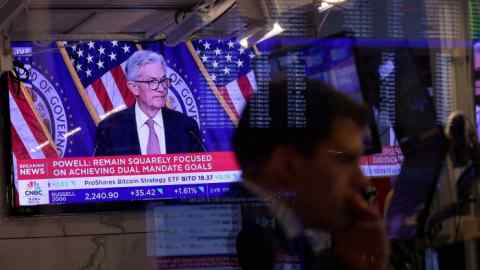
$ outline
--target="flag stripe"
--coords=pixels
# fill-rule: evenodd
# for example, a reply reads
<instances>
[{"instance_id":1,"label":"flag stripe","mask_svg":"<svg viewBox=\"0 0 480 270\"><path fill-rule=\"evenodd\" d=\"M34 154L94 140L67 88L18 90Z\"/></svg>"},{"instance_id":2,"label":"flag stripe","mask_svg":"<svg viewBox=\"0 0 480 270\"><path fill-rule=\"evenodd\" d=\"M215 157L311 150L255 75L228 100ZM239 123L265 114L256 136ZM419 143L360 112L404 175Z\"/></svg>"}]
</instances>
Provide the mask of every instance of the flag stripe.
<instances>
[{"instance_id":1,"label":"flag stripe","mask_svg":"<svg viewBox=\"0 0 480 270\"><path fill-rule=\"evenodd\" d=\"M229 95L229 99L233 104L235 111L236 115L240 115L240 114L244 107L246 102L237 80L236 80L226 85L227 93Z\"/></svg>"},{"instance_id":2,"label":"flag stripe","mask_svg":"<svg viewBox=\"0 0 480 270\"><path fill-rule=\"evenodd\" d=\"M388 137L389 141L389 145L394 145L396 144L396 140L394 130L393 128L389 128L389 135Z\"/></svg>"},{"instance_id":3,"label":"flag stripe","mask_svg":"<svg viewBox=\"0 0 480 270\"><path fill-rule=\"evenodd\" d=\"M105 113L101 104L97 97L94 89L90 86L86 88L86 91L88 95L89 100L95 109L96 110L96 114L99 116L100 120Z\"/></svg>"},{"instance_id":4,"label":"flag stripe","mask_svg":"<svg viewBox=\"0 0 480 270\"><path fill-rule=\"evenodd\" d=\"M253 92L252 86L247 76L240 76L240 78L238 80L238 84L244 98L244 101L248 101L250 98ZM243 108L242 109L243 111Z\"/></svg>"},{"instance_id":5,"label":"flag stripe","mask_svg":"<svg viewBox=\"0 0 480 270\"><path fill-rule=\"evenodd\" d=\"M12 149L14 153L14 158L17 157L21 159L29 159L31 158L29 154L29 152L23 143L20 137L17 132L15 127L12 122L11 131Z\"/></svg>"},{"instance_id":6,"label":"flag stripe","mask_svg":"<svg viewBox=\"0 0 480 270\"><path fill-rule=\"evenodd\" d=\"M228 95L225 89L221 90L221 87L217 87L209 74L208 70L202 62L193 45L191 41L186 42L187 47L197 66L207 82L209 87L229 117L236 126L239 120L238 115L235 111L232 103L228 104L229 102L225 99Z\"/></svg>"},{"instance_id":7,"label":"flag stripe","mask_svg":"<svg viewBox=\"0 0 480 270\"><path fill-rule=\"evenodd\" d=\"M255 74L253 71L251 71L247 73L247 77L250 83L253 93L255 93L255 92L257 88Z\"/></svg>"},{"instance_id":8,"label":"flag stripe","mask_svg":"<svg viewBox=\"0 0 480 270\"><path fill-rule=\"evenodd\" d=\"M14 204L16 207L20 205L19 199L20 197L18 193L19 188L18 185L18 176L16 172L17 172L17 157L15 153L12 153L12 164L14 175L13 174L14 180L15 190L11 192L16 194L12 194L15 199Z\"/></svg>"},{"instance_id":9,"label":"flag stripe","mask_svg":"<svg viewBox=\"0 0 480 270\"><path fill-rule=\"evenodd\" d=\"M134 104L135 100L134 96L133 95L128 88L127 81L126 77L123 71L121 66L117 66L111 70L113 76L115 80L123 98L124 102L126 105L128 107Z\"/></svg>"},{"instance_id":10,"label":"flag stripe","mask_svg":"<svg viewBox=\"0 0 480 270\"><path fill-rule=\"evenodd\" d=\"M111 102L113 107L112 108L114 109L125 104L123 97L122 97L115 81L110 72L108 72L102 76L100 80L105 89L109 99ZM111 110L107 110L107 114L109 111Z\"/></svg>"},{"instance_id":11,"label":"flag stripe","mask_svg":"<svg viewBox=\"0 0 480 270\"><path fill-rule=\"evenodd\" d=\"M23 145L28 149L35 149L39 145L39 141L34 134L33 129L32 131L32 126L37 126L36 130L39 130L38 126L33 123L28 123L22 113L15 99L14 98L12 92L9 96L10 111L12 126L17 130L21 130L22 134L21 139ZM33 152L29 152L30 157L35 159L39 158L43 158L46 156L42 152L37 151Z\"/></svg>"},{"instance_id":12,"label":"flag stripe","mask_svg":"<svg viewBox=\"0 0 480 270\"><path fill-rule=\"evenodd\" d=\"M218 91L221 96L225 102L226 104L226 105L231 112L235 118L233 119L239 119L239 115L235 109L234 103L232 101L226 87L218 87Z\"/></svg>"},{"instance_id":13,"label":"flag stripe","mask_svg":"<svg viewBox=\"0 0 480 270\"><path fill-rule=\"evenodd\" d=\"M97 114L95 109L91 103L90 100L86 94L88 94L77 73L70 59L69 55L62 42L58 41L57 44L58 49L59 47L60 54L61 54L65 64L73 80L78 92L80 95L92 118L97 125L100 121L99 115Z\"/></svg>"},{"instance_id":14,"label":"flag stripe","mask_svg":"<svg viewBox=\"0 0 480 270\"><path fill-rule=\"evenodd\" d=\"M113 107L112 103L110 100L107 91L104 86L101 80L99 79L95 81L91 84L91 85L94 90L95 93L102 106L102 109L106 112L112 111Z\"/></svg>"},{"instance_id":15,"label":"flag stripe","mask_svg":"<svg viewBox=\"0 0 480 270\"><path fill-rule=\"evenodd\" d=\"M31 89L27 89L21 82L19 85L23 99L25 102L26 108L30 110L34 117L26 119L28 123L32 123L36 125L39 129L41 133L42 137L42 141L36 141L41 143L41 148L46 157L58 157L58 154L55 143L50 133L43 121L38 114L34 106L33 101L30 95L29 91L33 91ZM12 89L14 88L9 88Z\"/></svg>"},{"instance_id":16,"label":"flag stripe","mask_svg":"<svg viewBox=\"0 0 480 270\"><path fill-rule=\"evenodd\" d=\"M38 146L43 144L47 144L40 148L46 157L57 157L58 155L52 141L49 137L45 132L49 132L41 125L44 123L38 122L42 120L40 120L35 113L26 96L26 89L21 89L18 95L13 96L12 90L13 91L12 87L10 87L11 96L16 104L27 125L29 126L31 131L37 142Z\"/></svg>"}]
</instances>

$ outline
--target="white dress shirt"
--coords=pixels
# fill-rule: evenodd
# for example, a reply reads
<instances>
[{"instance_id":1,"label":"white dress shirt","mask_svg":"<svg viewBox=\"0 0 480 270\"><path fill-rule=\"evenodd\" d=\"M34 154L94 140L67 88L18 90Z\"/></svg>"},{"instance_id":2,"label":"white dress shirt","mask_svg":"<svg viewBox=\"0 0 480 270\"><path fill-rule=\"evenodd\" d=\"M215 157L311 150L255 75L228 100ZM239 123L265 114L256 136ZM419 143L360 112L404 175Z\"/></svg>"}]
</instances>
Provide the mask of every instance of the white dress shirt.
<instances>
[{"instance_id":1,"label":"white dress shirt","mask_svg":"<svg viewBox=\"0 0 480 270\"><path fill-rule=\"evenodd\" d=\"M137 129L138 137L140 144L141 154L146 156L147 152L147 148L149 133L149 128L146 123L149 118L139 107L138 103L135 104L135 109L136 125ZM159 140L159 143L161 154L166 154L166 148L165 135L164 124L161 110L159 110L157 114L153 117L155 131Z\"/></svg>"}]
</instances>

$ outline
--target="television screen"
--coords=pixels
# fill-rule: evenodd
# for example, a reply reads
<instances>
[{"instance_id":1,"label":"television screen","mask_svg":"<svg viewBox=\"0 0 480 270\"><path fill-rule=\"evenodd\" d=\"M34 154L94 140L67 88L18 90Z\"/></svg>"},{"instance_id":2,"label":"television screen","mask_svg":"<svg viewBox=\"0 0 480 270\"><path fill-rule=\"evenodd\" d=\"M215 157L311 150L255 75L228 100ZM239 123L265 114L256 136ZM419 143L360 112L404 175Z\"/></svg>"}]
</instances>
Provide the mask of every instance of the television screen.
<instances>
[{"instance_id":1,"label":"television screen","mask_svg":"<svg viewBox=\"0 0 480 270\"><path fill-rule=\"evenodd\" d=\"M243 48L233 40L197 40L168 48L160 42L138 44L122 41L73 41L44 44L28 42L16 42L12 44L15 61L15 71L4 77L4 91L8 91L9 110L2 115L9 115L11 155L13 163L12 177L11 204L15 209L49 209L42 206L61 205L67 206L87 204L91 207L117 203L156 200L174 200L218 197L231 190L231 184L240 181L240 173L231 149L230 139L244 105L257 86L250 64L255 55L252 50Z\"/></svg>"},{"instance_id":2,"label":"television screen","mask_svg":"<svg viewBox=\"0 0 480 270\"><path fill-rule=\"evenodd\" d=\"M14 210L20 213L42 213L50 211L86 211L144 206L144 201L160 201L174 204L183 199L201 198L207 200L233 194L242 176L232 152L231 137L246 102L255 90L265 86L277 71L285 71L293 85L309 77L327 82L359 102L367 102L365 90L358 68L354 40L348 39L309 40L307 44L292 50L279 51L274 48L245 49L235 40L207 39L183 43L175 47L168 47L159 42L136 43L124 41L73 41L48 43L16 42L12 44L15 61L15 71L3 78L3 86L8 94L8 119L11 135L7 145L11 145L12 177L9 201ZM373 121L365 140L367 153L379 152L380 146L376 127ZM258 67L263 55L267 55L268 76ZM374 166L368 162L361 167L368 174ZM300 99L290 104L293 109L303 105ZM293 125L302 121L292 117ZM271 39L272 43L282 39ZM148 123L152 119L152 128Z\"/></svg>"}]
</instances>

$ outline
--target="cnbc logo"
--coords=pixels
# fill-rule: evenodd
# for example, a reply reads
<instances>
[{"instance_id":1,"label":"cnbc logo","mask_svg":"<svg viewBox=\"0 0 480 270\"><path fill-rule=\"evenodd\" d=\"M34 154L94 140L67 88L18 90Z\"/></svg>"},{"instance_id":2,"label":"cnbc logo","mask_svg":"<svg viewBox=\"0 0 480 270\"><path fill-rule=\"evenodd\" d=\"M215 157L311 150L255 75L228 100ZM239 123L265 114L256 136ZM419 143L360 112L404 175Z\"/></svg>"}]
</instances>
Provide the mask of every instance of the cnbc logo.
<instances>
[{"instance_id":1,"label":"cnbc logo","mask_svg":"<svg viewBox=\"0 0 480 270\"><path fill-rule=\"evenodd\" d=\"M40 186L38 182L30 181L27 185L25 193L26 196L42 196L42 191Z\"/></svg>"}]
</instances>

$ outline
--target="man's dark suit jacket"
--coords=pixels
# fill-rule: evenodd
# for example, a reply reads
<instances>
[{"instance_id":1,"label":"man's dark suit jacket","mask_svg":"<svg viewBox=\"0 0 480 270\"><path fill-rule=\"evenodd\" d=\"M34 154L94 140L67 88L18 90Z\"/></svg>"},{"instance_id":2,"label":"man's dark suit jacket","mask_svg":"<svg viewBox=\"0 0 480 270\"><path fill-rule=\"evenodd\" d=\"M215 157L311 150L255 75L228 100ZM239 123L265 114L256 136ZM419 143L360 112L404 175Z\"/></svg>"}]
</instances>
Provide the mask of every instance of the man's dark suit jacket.
<instances>
[{"instance_id":1,"label":"man's dark suit jacket","mask_svg":"<svg viewBox=\"0 0 480 270\"><path fill-rule=\"evenodd\" d=\"M261 269L274 270L277 261L276 255L279 250L291 256L298 256L300 260L301 269L308 270L343 270L347 269L343 263L339 259L334 256L332 251L328 250L315 254L309 242L305 236L300 236L294 239L286 239L284 233L277 228L269 228L256 224L251 223L247 224L244 222L241 230L236 238L236 247L239 264L242 270L250 270Z\"/></svg>"},{"instance_id":2,"label":"man's dark suit jacket","mask_svg":"<svg viewBox=\"0 0 480 270\"><path fill-rule=\"evenodd\" d=\"M251 192L241 183L236 183L231 186L230 191L217 200L220 202L226 202L230 201L241 204L242 223L240 232L236 236L236 248L238 260L241 270L273 270L277 259L278 252L300 257L301 269L308 270L343 270L347 269L343 263L336 257L332 253L331 249L315 254L310 243L305 235L301 235L293 239L288 239L280 224L280 221L268 213L266 219L265 213L269 203ZM273 218L276 222L264 222L268 218Z\"/></svg>"},{"instance_id":3,"label":"man's dark suit jacket","mask_svg":"<svg viewBox=\"0 0 480 270\"><path fill-rule=\"evenodd\" d=\"M118 112L101 121L97 128L96 137L95 156L126 155L140 155L141 151L136 124L135 109L135 105L129 108ZM164 124L166 148L166 154L193 152L203 152L203 147L200 140L199 129L197 123L191 118L181 113L165 108L161 109Z\"/></svg>"}]
</instances>

